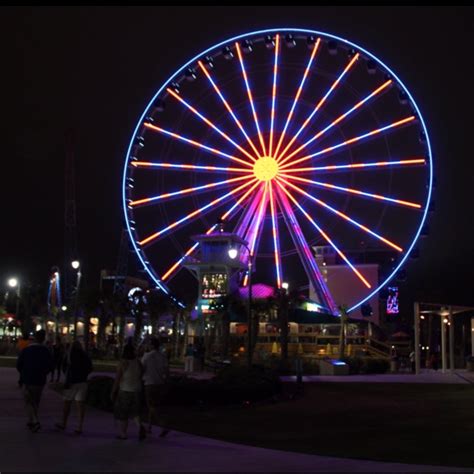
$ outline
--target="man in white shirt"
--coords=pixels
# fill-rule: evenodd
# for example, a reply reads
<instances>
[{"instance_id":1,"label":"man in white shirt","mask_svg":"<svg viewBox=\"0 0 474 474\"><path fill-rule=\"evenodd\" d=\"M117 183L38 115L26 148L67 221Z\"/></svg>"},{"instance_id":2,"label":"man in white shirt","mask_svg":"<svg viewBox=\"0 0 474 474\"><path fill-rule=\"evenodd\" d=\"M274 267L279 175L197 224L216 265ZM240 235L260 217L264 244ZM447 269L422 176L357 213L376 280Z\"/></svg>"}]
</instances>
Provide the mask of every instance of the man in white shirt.
<instances>
[{"instance_id":1,"label":"man in white shirt","mask_svg":"<svg viewBox=\"0 0 474 474\"><path fill-rule=\"evenodd\" d=\"M152 350L143 356L141 361L144 369L143 378L145 386L145 395L149 413L149 423L148 432L151 432L151 428L153 421L157 421L157 416L158 408L166 393L168 385L169 371L167 356L160 351L160 341L156 338L151 338L151 344ZM164 425L160 436L163 437L167 435L169 431Z\"/></svg>"}]
</instances>

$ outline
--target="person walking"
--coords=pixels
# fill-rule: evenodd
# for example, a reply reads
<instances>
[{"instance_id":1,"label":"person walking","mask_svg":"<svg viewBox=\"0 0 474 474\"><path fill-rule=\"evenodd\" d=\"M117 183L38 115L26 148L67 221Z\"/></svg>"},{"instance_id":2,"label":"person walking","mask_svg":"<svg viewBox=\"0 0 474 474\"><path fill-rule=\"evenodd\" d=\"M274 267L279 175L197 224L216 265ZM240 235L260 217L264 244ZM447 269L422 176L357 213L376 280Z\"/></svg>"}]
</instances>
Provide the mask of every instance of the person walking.
<instances>
[{"instance_id":1,"label":"person walking","mask_svg":"<svg viewBox=\"0 0 474 474\"><path fill-rule=\"evenodd\" d=\"M64 357L63 369L65 374L65 382L63 394L64 399L63 410L63 417L61 423L56 423L56 427L63 432L66 428L73 401L76 401L79 415L78 426L73 432L77 434L82 434L85 411L85 404L88 386L87 379L93 368L91 360L78 340L73 343L69 354Z\"/></svg>"},{"instance_id":2,"label":"person walking","mask_svg":"<svg viewBox=\"0 0 474 474\"><path fill-rule=\"evenodd\" d=\"M24 349L30 345L30 341L29 336L27 333L24 333L17 343L17 348L18 352L20 352Z\"/></svg>"},{"instance_id":3,"label":"person walking","mask_svg":"<svg viewBox=\"0 0 474 474\"><path fill-rule=\"evenodd\" d=\"M151 433L152 425L153 421L157 421L158 408L166 395L168 386L169 372L168 358L161 350L159 338L152 338L150 342L151 344L151 351L143 355L142 364L144 370L143 379L145 386L145 397L148 409L148 432ZM169 431L165 422L161 432L160 437L166 436Z\"/></svg>"},{"instance_id":4,"label":"person walking","mask_svg":"<svg viewBox=\"0 0 474 474\"><path fill-rule=\"evenodd\" d=\"M27 427L33 432L37 432L42 428L38 416L40 402L43 389L46 382L48 373L53 370L53 358L49 351L44 345L46 333L44 330L38 330L34 336L34 342L23 349L20 353L17 360L17 369L20 374L19 384L23 391L26 412L28 417Z\"/></svg>"},{"instance_id":5,"label":"person walking","mask_svg":"<svg viewBox=\"0 0 474 474\"><path fill-rule=\"evenodd\" d=\"M411 366L411 372L414 373L416 372L416 355L414 350L412 350L409 355L409 358Z\"/></svg>"},{"instance_id":6,"label":"person walking","mask_svg":"<svg viewBox=\"0 0 474 474\"><path fill-rule=\"evenodd\" d=\"M203 343L204 342L199 342L197 345L195 352L196 361L198 366L197 370L201 372L205 370L205 347Z\"/></svg>"},{"instance_id":7,"label":"person walking","mask_svg":"<svg viewBox=\"0 0 474 474\"><path fill-rule=\"evenodd\" d=\"M185 356L185 369L184 367L185 372L192 372L194 371L195 351L193 344L189 343L186 349Z\"/></svg>"},{"instance_id":8,"label":"person walking","mask_svg":"<svg viewBox=\"0 0 474 474\"><path fill-rule=\"evenodd\" d=\"M437 353L433 352L430 357L431 368L435 371L439 370L438 369L438 358Z\"/></svg>"},{"instance_id":9,"label":"person walking","mask_svg":"<svg viewBox=\"0 0 474 474\"><path fill-rule=\"evenodd\" d=\"M62 367L63 365L65 353L65 347L60 337L61 336L57 336L56 341L52 348L52 353L54 362L54 366L51 375L50 382L53 382L56 374L56 382L60 381Z\"/></svg>"},{"instance_id":10,"label":"person walking","mask_svg":"<svg viewBox=\"0 0 474 474\"><path fill-rule=\"evenodd\" d=\"M129 418L133 418L139 428L139 440L146 439L146 430L141 420L140 412L141 408L141 401L142 379L143 370L140 362L137 358L133 344L129 342L124 347L122 358L117 367L117 373L111 394L112 401L114 402L114 416L117 421L118 419L119 433L116 438L123 440L127 439L128 422Z\"/></svg>"}]
</instances>

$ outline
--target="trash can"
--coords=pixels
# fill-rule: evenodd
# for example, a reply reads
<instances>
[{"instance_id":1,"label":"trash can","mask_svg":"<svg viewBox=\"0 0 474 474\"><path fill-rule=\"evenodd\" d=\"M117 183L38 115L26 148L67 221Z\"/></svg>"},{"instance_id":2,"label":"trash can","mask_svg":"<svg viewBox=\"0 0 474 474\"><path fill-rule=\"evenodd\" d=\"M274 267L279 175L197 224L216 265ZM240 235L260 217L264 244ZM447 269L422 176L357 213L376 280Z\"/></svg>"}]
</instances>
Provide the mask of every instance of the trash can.
<instances>
[{"instance_id":1,"label":"trash can","mask_svg":"<svg viewBox=\"0 0 474 474\"><path fill-rule=\"evenodd\" d=\"M466 367L467 371L472 372L474 372L474 356L469 356L466 361Z\"/></svg>"}]
</instances>

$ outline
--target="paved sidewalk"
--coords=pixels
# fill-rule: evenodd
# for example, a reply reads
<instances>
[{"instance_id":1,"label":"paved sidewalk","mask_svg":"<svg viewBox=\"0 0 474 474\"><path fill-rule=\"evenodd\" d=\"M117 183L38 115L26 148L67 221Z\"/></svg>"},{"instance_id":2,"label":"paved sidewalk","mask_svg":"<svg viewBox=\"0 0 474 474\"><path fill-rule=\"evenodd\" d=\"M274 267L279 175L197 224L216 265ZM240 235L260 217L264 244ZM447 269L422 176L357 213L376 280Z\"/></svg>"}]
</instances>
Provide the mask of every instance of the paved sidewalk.
<instances>
[{"instance_id":1,"label":"paved sidewalk","mask_svg":"<svg viewBox=\"0 0 474 474\"><path fill-rule=\"evenodd\" d=\"M350 382L381 383L407 383L466 384L474 383L474 372L468 372L465 370L457 370L453 373L448 372L444 374L440 371L425 371L417 375L409 373L379 374L337 376L305 375L302 378L303 382L342 382L346 383ZM296 376L281 376L281 380L287 382L292 382L296 381Z\"/></svg>"},{"instance_id":2,"label":"paved sidewalk","mask_svg":"<svg viewBox=\"0 0 474 474\"><path fill-rule=\"evenodd\" d=\"M137 439L135 426L131 431L131 437L126 441L116 440L113 422L111 415L94 409L87 410L84 434L79 437L70 431L64 434L57 432L52 428L59 415L62 405L60 397L53 391L46 387L41 408L43 430L37 434L30 433L25 427L25 418L20 392L17 387L17 375L14 369L0 368L0 471L33 472L37 471L66 472L100 471L141 472L147 471L164 472L367 472L469 472L473 470L440 466L424 466L388 463L301 454L239 445L173 431L163 440L154 435L140 444ZM75 421L74 415L71 422Z\"/></svg>"}]
</instances>

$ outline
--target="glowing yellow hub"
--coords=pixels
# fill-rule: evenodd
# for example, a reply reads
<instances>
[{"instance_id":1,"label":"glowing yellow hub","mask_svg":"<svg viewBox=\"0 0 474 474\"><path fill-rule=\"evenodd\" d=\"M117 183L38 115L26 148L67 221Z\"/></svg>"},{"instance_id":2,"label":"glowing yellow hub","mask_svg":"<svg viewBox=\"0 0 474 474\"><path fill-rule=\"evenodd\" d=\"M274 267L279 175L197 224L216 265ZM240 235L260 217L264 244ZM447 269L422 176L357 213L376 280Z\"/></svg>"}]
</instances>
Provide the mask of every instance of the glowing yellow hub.
<instances>
[{"instance_id":1,"label":"glowing yellow hub","mask_svg":"<svg viewBox=\"0 0 474 474\"><path fill-rule=\"evenodd\" d=\"M266 156L260 158L255 162L253 170L256 178L261 181L269 181L276 177L278 173L279 168L278 164L274 158Z\"/></svg>"}]
</instances>

